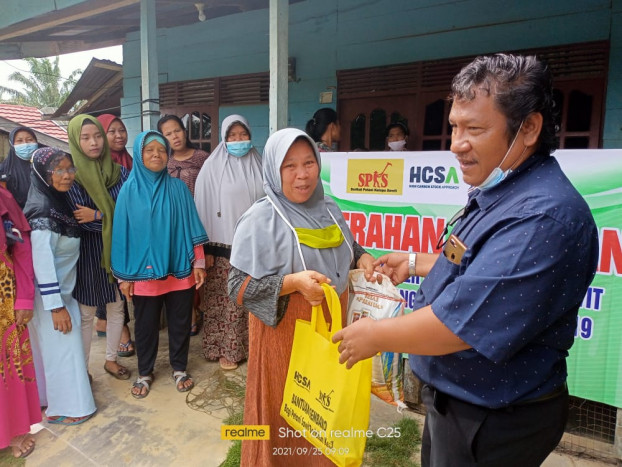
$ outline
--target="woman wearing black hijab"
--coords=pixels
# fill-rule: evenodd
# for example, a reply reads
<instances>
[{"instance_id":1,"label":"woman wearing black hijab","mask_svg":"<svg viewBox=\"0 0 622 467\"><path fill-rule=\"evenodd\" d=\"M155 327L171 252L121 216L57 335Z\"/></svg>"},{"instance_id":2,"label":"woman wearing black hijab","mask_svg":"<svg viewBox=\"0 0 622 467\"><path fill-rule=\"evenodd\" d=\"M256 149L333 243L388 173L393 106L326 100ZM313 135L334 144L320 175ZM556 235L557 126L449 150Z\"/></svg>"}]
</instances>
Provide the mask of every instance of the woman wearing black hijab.
<instances>
[{"instance_id":1,"label":"woman wearing black hijab","mask_svg":"<svg viewBox=\"0 0 622 467\"><path fill-rule=\"evenodd\" d=\"M22 210L26 202L30 185L30 175L31 157L34 151L40 147L37 141L34 131L30 128L22 126L18 126L10 132L9 137L10 150L6 158L0 165L0 181L5 182L8 190L13 196Z\"/></svg>"}]
</instances>

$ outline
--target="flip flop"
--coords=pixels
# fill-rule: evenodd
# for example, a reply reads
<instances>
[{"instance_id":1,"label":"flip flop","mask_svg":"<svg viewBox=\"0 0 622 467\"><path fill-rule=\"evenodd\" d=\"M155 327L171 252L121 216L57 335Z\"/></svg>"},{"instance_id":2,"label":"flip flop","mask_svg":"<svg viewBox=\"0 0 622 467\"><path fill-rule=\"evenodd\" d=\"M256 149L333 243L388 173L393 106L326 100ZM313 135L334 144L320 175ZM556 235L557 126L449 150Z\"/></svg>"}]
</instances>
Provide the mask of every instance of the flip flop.
<instances>
[{"instance_id":1,"label":"flip flop","mask_svg":"<svg viewBox=\"0 0 622 467\"><path fill-rule=\"evenodd\" d=\"M119 345L119 349L124 349L122 350L118 350L116 354L120 357L130 357L136 354L135 353L134 343L131 339L124 343L120 343ZM132 345L132 349L128 348Z\"/></svg>"},{"instance_id":2,"label":"flip flop","mask_svg":"<svg viewBox=\"0 0 622 467\"><path fill-rule=\"evenodd\" d=\"M104 369L106 372L114 377L119 380L125 380L129 379L131 375L131 371L129 370L125 367L121 365L118 365L119 368L116 372L107 368L104 364Z\"/></svg>"},{"instance_id":3,"label":"flip flop","mask_svg":"<svg viewBox=\"0 0 622 467\"><path fill-rule=\"evenodd\" d=\"M85 422L91 418L95 413L89 415L81 417L74 417L62 416L48 417L47 419L48 423L53 424L68 426L73 426L81 424Z\"/></svg>"},{"instance_id":4,"label":"flip flop","mask_svg":"<svg viewBox=\"0 0 622 467\"><path fill-rule=\"evenodd\" d=\"M238 368L238 364L235 362L230 361L224 357L220 357L219 362L221 369L228 371L229 370L234 370Z\"/></svg>"},{"instance_id":5,"label":"flip flop","mask_svg":"<svg viewBox=\"0 0 622 467\"><path fill-rule=\"evenodd\" d=\"M153 382L153 375L148 376L139 376L135 382L133 383L132 388L140 388L140 393L136 394L130 390L132 396L137 399L141 399L146 398L150 391L150 386ZM142 390L144 388L146 388L146 391L143 395Z\"/></svg>"},{"instance_id":6,"label":"flip flop","mask_svg":"<svg viewBox=\"0 0 622 467\"><path fill-rule=\"evenodd\" d=\"M16 458L24 458L33 452L36 443L34 438L28 434L24 434L16 437L11 440L10 446L13 452L13 456ZM22 448L24 442L32 439L33 443L24 451ZM19 450L19 455L16 455L15 449Z\"/></svg>"},{"instance_id":7,"label":"flip flop","mask_svg":"<svg viewBox=\"0 0 622 467\"><path fill-rule=\"evenodd\" d=\"M185 392L190 391L194 387L194 383L191 378L190 374L185 371L173 371L172 377L175 382L177 391L180 392ZM180 383L184 383L189 380L193 383L189 386L183 386L179 387Z\"/></svg>"},{"instance_id":8,"label":"flip flop","mask_svg":"<svg viewBox=\"0 0 622 467\"><path fill-rule=\"evenodd\" d=\"M191 327L190 336L195 336L199 334L203 326L203 320L202 313L195 307L192 312L194 317L195 317L195 322L191 324ZM196 294L195 297L196 299Z\"/></svg>"}]
</instances>

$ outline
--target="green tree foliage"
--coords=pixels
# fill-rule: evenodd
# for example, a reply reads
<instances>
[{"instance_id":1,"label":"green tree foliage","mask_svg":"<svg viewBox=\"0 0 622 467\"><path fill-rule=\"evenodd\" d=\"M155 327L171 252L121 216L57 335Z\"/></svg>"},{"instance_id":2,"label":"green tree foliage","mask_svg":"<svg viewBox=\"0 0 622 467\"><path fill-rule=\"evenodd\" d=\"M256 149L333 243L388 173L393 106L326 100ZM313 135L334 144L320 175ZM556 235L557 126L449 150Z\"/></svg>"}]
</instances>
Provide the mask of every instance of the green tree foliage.
<instances>
[{"instance_id":1,"label":"green tree foliage","mask_svg":"<svg viewBox=\"0 0 622 467\"><path fill-rule=\"evenodd\" d=\"M68 78L62 77L59 66L59 57L57 56L52 60L45 58L24 58L30 68L30 73L25 74L19 71L14 72L8 77L9 81L20 84L23 90L18 90L0 85L0 102L5 103L25 105L41 108L48 107L57 108L64 101L75 85L82 71L78 69L73 71Z\"/></svg>"}]
</instances>

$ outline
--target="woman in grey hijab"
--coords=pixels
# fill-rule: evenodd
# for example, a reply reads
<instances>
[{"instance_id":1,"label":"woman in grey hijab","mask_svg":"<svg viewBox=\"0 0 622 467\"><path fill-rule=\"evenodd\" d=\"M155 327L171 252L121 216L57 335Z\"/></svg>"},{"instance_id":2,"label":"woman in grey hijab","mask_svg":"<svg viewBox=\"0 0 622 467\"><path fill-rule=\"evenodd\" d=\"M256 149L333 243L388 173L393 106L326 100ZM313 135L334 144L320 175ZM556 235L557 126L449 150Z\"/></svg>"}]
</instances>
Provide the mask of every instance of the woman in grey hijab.
<instances>
[{"instance_id":1,"label":"woman in grey hijab","mask_svg":"<svg viewBox=\"0 0 622 467\"><path fill-rule=\"evenodd\" d=\"M218 360L223 370L232 370L238 368L238 363L248 357L248 311L229 299L227 292L227 276L230 269L229 259L235 226L240 217L255 201L264 196L261 161L261 156L251 144L251 131L248 121L241 115L233 114L224 119L221 126L221 141L201 168L195 184L195 202L199 216L210 240L205 246L207 277L202 290L201 308L204 312L203 339L203 356L208 360Z\"/></svg>"},{"instance_id":2,"label":"woman in grey hijab","mask_svg":"<svg viewBox=\"0 0 622 467\"><path fill-rule=\"evenodd\" d=\"M326 457L312 455L312 446L303 438L277 436L279 429L287 427L279 412L291 352L296 319L310 320L312 305L320 304L325 297L320 283L330 283L341 297L344 323L347 300L348 272L353 267L365 268L368 279L373 275L373 257L355 242L342 214L333 200L325 196L320 176L321 162L317 147L308 135L298 129L284 129L273 134L266 143L263 158L264 190L267 196L257 201L240 219L235 230L230 261L232 266L229 276L229 297L249 309L249 352L244 424L269 425L274 434L269 441L246 441L242 443L242 465L293 465L292 456L273 456L273 448L287 447L304 466L333 465Z\"/></svg>"}]
</instances>

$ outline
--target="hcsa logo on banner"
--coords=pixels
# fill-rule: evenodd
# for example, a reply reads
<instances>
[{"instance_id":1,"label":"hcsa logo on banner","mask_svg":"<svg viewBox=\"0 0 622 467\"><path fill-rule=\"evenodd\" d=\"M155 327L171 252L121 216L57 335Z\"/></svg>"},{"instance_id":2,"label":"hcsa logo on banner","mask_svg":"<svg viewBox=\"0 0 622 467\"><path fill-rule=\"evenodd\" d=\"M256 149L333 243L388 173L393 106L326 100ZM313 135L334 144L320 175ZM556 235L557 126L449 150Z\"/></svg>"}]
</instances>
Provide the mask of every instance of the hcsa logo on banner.
<instances>
[{"instance_id":1,"label":"hcsa logo on banner","mask_svg":"<svg viewBox=\"0 0 622 467\"><path fill-rule=\"evenodd\" d=\"M403 188L403 173L404 163L403 159L348 159L347 182L347 193L368 194L366 193L395 195L401 195Z\"/></svg>"},{"instance_id":2,"label":"hcsa logo on banner","mask_svg":"<svg viewBox=\"0 0 622 467\"><path fill-rule=\"evenodd\" d=\"M450 166L411 166L409 176L409 188L459 189L460 182L458 177L457 168Z\"/></svg>"}]
</instances>

